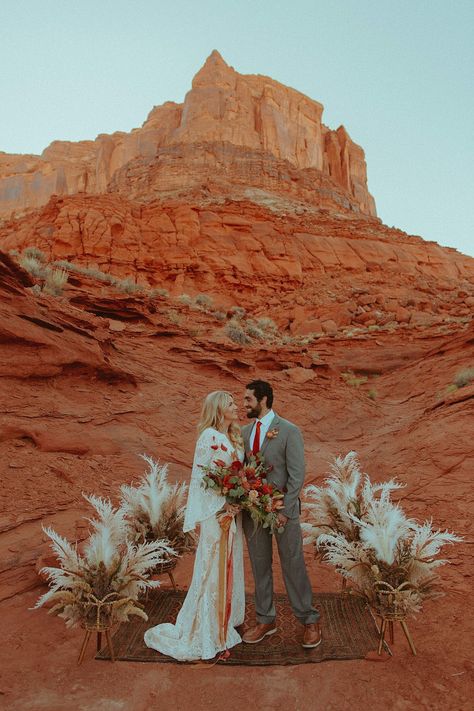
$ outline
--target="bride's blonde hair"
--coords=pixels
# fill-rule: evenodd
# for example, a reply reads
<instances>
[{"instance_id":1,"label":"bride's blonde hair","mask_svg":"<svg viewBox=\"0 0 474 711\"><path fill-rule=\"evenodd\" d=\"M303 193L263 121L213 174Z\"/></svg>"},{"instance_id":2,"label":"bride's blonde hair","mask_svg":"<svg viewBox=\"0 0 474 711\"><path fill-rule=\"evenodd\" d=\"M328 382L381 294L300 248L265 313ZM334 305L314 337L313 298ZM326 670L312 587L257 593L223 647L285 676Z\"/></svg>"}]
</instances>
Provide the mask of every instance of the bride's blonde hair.
<instances>
[{"instance_id":1,"label":"bride's blonde hair","mask_svg":"<svg viewBox=\"0 0 474 711\"><path fill-rule=\"evenodd\" d=\"M202 408L199 422L197 427L199 435L207 428L211 427L221 431L224 423L224 410L231 405L233 398L227 391L215 391L210 393L205 397ZM236 422L232 422L229 427L228 434L230 440L234 446L239 449L243 449L244 445L239 424Z\"/></svg>"}]
</instances>

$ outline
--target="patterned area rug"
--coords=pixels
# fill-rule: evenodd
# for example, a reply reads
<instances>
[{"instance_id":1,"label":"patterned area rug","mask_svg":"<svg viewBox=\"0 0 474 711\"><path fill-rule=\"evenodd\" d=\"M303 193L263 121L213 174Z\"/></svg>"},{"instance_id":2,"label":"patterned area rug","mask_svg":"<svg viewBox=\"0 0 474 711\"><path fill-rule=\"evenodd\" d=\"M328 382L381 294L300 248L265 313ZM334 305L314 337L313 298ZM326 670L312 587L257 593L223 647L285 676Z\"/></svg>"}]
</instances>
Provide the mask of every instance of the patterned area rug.
<instances>
[{"instance_id":1,"label":"patterned area rug","mask_svg":"<svg viewBox=\"0 0 474 711\"><path fill-rule=\"evenodd\" d=\"M278 632L255 645L241 644L232 648L228 659L217 663L231 665L283 665L313 663L330 660L362 659L368 652L377 648L378 638L376 626L369 609L361 599L347 594L323 593L314 596L314 603L321 613L323 638L322 644L312 650L304 650L301 645L303 629L294 616L285 595L275 595ZM121 625L112 637L116 660L152 662L196 663L192 662L180 662L146 647L143 640L145 630L162 622L174 622L186 593L182 592L165 591L152 593L145 607L149 618L148 622L140 620ZM255 618L253 596L247 596L245 628L251 626ZM109 650L105 645L97 655L96 659L110 659Z\"/></svg>"}]
</instances>

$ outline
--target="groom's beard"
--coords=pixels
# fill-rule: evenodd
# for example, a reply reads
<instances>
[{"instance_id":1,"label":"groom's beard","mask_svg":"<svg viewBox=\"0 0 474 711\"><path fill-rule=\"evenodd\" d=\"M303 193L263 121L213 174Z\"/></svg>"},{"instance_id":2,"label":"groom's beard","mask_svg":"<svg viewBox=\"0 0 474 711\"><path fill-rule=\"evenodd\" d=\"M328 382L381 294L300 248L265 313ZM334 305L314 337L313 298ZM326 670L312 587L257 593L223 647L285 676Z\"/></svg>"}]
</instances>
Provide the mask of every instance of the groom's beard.
<instances>
[{"instance_id":1,"label":"groom's beard","mask_svg":"<svg viewBox=\"0 0 474 711\"><path fill-rule=\"evenodd\" d=\"M262 408L260 404L259 404L253 408L252 409L247 411L247 416L249 419L254 418L259 418L261 414Z\"/></svg>"}]
</instances>

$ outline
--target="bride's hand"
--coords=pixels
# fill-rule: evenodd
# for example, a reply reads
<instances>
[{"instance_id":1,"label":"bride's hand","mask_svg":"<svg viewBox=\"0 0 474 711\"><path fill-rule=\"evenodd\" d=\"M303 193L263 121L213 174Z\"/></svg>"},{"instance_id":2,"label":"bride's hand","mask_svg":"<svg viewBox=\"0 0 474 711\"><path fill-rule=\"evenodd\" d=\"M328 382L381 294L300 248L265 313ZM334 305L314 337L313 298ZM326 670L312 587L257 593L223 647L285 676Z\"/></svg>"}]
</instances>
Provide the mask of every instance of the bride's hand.
<instances>
[{"instance_id":1,"label":"bride's hand","mask_svg":"<svg viewBox=\"0 0 474 711\"><path fill-rule=\"evenodd\" d=\"M230 504L226 502L224 507L224 511L232 515L237 515L240 511L240 507L236 505Z\"/></svg>"}]
</instances>

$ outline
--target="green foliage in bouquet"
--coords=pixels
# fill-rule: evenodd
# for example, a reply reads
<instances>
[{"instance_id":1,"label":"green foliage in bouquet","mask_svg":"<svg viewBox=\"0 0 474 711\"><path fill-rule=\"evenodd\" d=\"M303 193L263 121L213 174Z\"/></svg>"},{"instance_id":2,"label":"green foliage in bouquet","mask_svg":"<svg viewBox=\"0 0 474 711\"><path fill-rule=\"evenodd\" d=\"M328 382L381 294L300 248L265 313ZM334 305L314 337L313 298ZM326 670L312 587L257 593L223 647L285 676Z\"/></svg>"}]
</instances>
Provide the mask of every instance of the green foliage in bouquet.
<instances>
[{"instance_id":1,"label":"green foliage in bouquet","mask_svg":"<svg viewBox=\"0 0 474 711\"><path fill-rule=\"evenodd\" d=\"M55 614L66 620L66 626L70 627L80 623L84 626L97 624L106 627L114 622L127 622L131 614L147 619L138 600L139 594L146 588L156 587L160 584L147 578L151 570L173 552L167 542L160 540L135 545L126 538L126 524L122 511L114 509L110 501L93 495L85 497L95 510L96 517L90 520L93 531L85 546L82 554L78 553L77 545L73 545L51 528L43 529L52 542L52 547L59 560L60 567L46 567L41 570L49 578L50 590L38 599L35 609L48 602L53 604L48 614Z\"/></svg>"},{"instance_id":2,"label":"green foliage in bouquet","mask_svg":"<svg viewBox=\"0 0 474 711\"><path fill-rule=\"evenodd\" d=\"M135 543L142 543L156 540L165 539L172 548L175 556L180 556L195 549L197 540L194 532L184 532L183 530L187 485L183 483L170 484L167 479L167 464L161 465L150 457L146 455L141 455L148 465L149 469L142 477L137 486L125 485L121 487L122 498L120 504L120 509L125 519L127 528L127 536Z\"/></svg>"}]
</instances>

